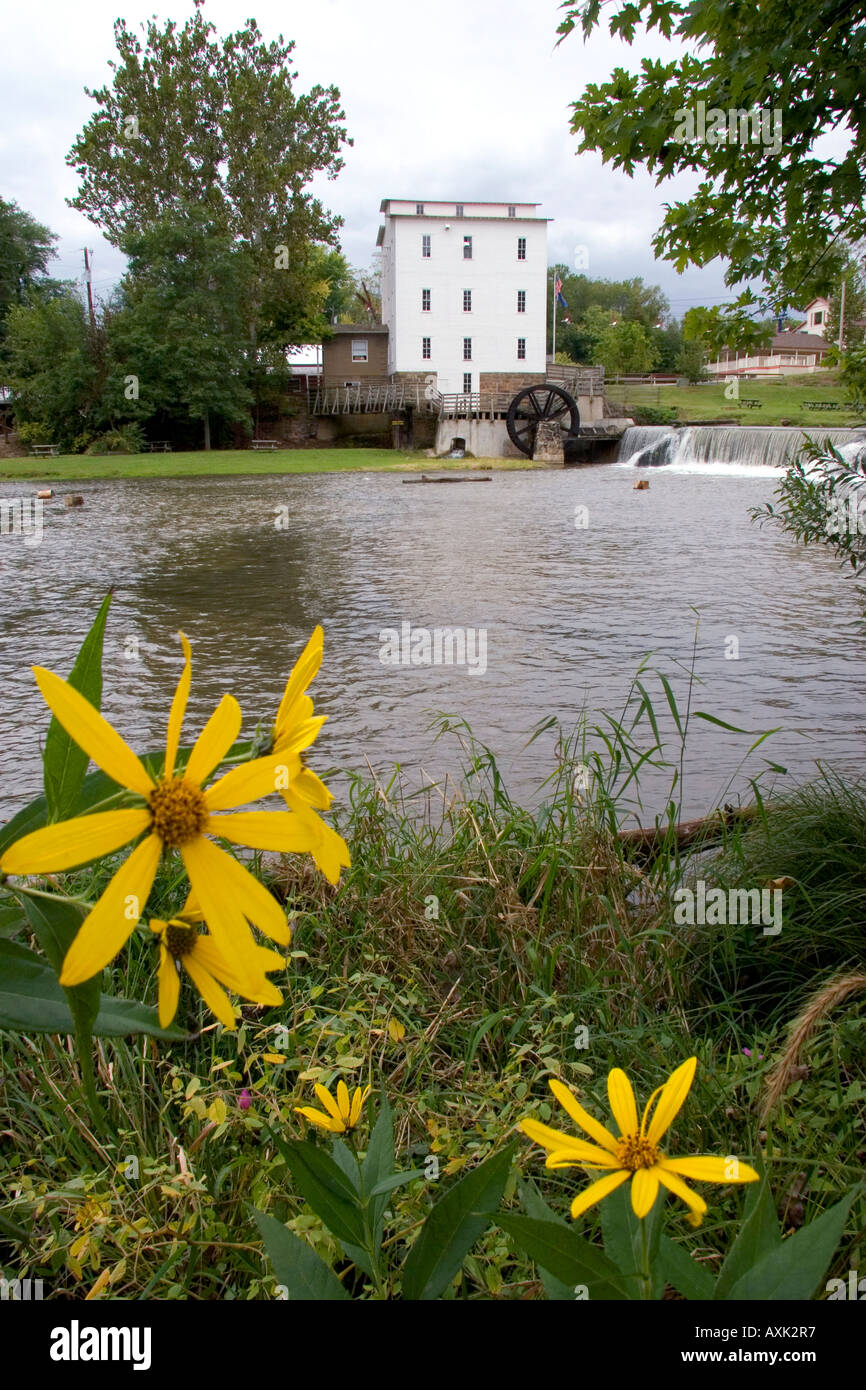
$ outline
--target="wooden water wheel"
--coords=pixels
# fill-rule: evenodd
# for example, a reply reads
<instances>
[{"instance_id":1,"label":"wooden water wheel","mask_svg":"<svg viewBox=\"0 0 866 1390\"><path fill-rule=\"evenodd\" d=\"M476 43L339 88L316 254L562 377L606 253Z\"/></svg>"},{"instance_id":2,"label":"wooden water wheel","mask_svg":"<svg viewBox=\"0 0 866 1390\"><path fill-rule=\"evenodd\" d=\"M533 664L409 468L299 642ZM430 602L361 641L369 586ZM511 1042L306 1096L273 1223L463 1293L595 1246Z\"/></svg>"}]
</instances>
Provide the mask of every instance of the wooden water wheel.
<instances>
[{"instance_id":1,"label":"wooden water wheel","mask_svg":"<svg viewBox=\"0 0 866 1390\"><path fill-rule=\"evenodd\" d=\"M577 433L581 421L576 401L567 391L556 385L546 383L524 388L511 401L507 416L507 428L510 439L520 451L531 457L533 453L538 425L542 420L560 423L564 441Z\"/></svg>"}]
</instances>

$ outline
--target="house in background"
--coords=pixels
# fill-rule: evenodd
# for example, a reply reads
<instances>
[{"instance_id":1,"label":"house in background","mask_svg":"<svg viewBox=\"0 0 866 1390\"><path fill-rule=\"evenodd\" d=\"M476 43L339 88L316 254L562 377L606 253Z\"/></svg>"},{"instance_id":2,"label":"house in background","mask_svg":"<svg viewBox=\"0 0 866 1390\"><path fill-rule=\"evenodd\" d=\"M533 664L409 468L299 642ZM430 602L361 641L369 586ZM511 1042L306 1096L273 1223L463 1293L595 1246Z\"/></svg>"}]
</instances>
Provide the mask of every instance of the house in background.
<instances>
[{"instance_id":1,"label":"house in background","mask_svg":"<svg viewBox=\"0 0 866 1390\"><path fill-rule=\"evenodd\" d=\"M379 208L385 217L376 242L382 253L382 320L389 332L387 374L426 380L432 373L442 394L517 389L529 379L543 380L546 371L547 219L538 216L538 204L425 201L385 199Z\"/></svg>"},{"instance_id":2,"label":"house in background","mask_svg":"<svg viewBox=\"0 0 866 1390\"><path fill-rule=\"evenodd\" d=\"M768 351L758 354L738 353L729 349L723 349L718 359L706 366L705 371L712 376L732 376L775 377L787 374L811 373L822 370L823 360L831 347L823 336L798 330L774 334Z\"/></svg>"},{"instance_id":3,"label":"house in background","mask_svg":"<svg viewBox=\"0 0 866 1390\"><path fill-rule=\"evenodd\" d=\"M804 308L805 319L798 324L798 330L810 334L826 337L826 332L830 308L830 301L824 297L817 297L808 303Z\"/></svg>"}]
</instances>

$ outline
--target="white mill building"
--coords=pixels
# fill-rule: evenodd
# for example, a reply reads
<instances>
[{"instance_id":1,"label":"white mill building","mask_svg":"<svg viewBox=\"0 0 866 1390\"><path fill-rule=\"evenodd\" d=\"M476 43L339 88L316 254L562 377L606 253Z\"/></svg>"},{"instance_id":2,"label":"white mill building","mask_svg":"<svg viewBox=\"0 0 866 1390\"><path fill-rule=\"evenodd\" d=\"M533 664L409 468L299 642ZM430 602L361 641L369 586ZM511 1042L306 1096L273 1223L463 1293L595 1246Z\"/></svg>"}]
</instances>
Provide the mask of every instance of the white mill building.
<instances>
[{"instance_id":1,"label":"white mill building","mask_svg":"<svg viewBox=\"0 0 866 1390\"><path fill-rule=\"evenodd\" d=\"M498 378L544 374L546 365L547 281L547 219L539 217L536 204L421 202L386 198L380 206L384 217L377 243L382 253L382 321L388 329L388 373L435 373L440 393L508 389L511 384Z\"/></svg>"}]
</instances>

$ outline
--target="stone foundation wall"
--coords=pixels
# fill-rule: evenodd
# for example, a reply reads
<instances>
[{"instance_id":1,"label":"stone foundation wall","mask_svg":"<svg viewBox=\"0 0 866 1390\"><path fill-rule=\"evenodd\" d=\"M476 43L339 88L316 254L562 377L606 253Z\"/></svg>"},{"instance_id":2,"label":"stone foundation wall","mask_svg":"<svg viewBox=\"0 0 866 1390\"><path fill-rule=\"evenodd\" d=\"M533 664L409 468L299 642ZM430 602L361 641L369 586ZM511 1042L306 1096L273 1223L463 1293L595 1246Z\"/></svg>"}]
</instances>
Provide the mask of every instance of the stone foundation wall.
<instances>
[{"instance_id":1,"label":"stone foundation wall","mask_svg":"<svg viewBox=\"0 0 866 1390\"><path fill-rule=\"evenodd\" d=\"M543 383L546 379L545 373L494 372L480 372L479 377L479 391L483 393L487 391L505 392L511 395L515 395L526 387Z\"/></svg>"}]
</instances>

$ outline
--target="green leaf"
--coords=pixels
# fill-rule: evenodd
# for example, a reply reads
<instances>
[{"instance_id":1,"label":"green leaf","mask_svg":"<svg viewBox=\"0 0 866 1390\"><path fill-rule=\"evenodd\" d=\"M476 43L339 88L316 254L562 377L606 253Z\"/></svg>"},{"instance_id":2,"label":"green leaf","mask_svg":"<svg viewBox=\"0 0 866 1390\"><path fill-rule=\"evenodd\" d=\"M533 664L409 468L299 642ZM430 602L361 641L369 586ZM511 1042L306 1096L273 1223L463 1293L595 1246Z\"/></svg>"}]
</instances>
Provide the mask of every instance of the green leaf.
<instances>
[{"instance_id":1,"label":"green leaf","mask_svg":"<svg viewBox=\"0 0 866 1390\"><path fill-rule=\"evenodd\" d=\"M532 1219L514 1214L498 1214L497 1222L540 1267L547 1270L573 1289L579 1285L586 1285L591 1300L625 1301L631 1297L627 1281L605 1254L587 1241L572 1228L559 1223Z\"/></svg>"},{"instance_id":2,"label":"green leaf","mask_svg":"<svg viewBox=\"0 0 866 1390\"><path fill-rule=\"evenodd\" d=\"M749 1270L780 1246L782 1239L780 1226L768 1180L765 1175L760 1184L755 1184L758 1190L754 1197L749 1191L744 1219L738 1234L729 1249L718 1276L713 1297L717 1300L724 1300L735 1283Z\"/></svg>"},{"instance_id":3,"label":"green leaf","mask_svg":"<svg viewBox=\"0 0 866 1390\"><path fill-rule=\"evenodd\" d=\"M862 1185L857 1183L838 1203L788 1238L746 1272L735 1282L726 1296L727 1301L810 1301L827 1269L839 1244L851 1206Z\"/></svg>"},{"instance_id":4,"label":"green leaf","mask_svg":"<svg viewBox=\"0 0 866 1390\"><path fill-rule=\"evenodd\" d=\"M53 969L36 954L18 943L0 939L0 1029L31 1033L74 1034L75 1019ZM164 1029L159 1026L157 1011L143 1003L101 994L98 998L98 1010L92 1024L93 1036L126 1036L143 1033L166 1040L182 1040L189 1035L175 1026Z\"/></svg>"},{"instance_id":5,"label":"green leaf","mask_svg":"<svg viewBox=\"0 0 866 1390\"><path fill-rule=\"evenodd\" d=\"M290 1299L302 1301L332 1301L347 1300L349 1295L332 1271L309 1245L272 1216L255 1210L253 1214L278 1281L287 1291Z\"/></svg>"},{"instance_id":6,"label":"green leaf","mask_svg":"<svg viewBox=\"0 0 866 1390\"><path fill-rule=\"evenodd\" d=\"M43 752L44 789L51 822L64 820L75 813L90 758L68 734L56 717L52 715ZM111 596L110 591L102 603L95 620L81 647L67 682L99 711L101 703L103 638Z\"/></svg>"},{"instance_id":7,"label":"green leaf","mask_svg":"<svg viewBox=\"0 0 866 1390\"><path fill-rule=\"evenodd\" d=\"M378 1250L382 1240L384 1215L387 1205L388 1188L381 1188L380 1184L390 1178L394 1171L395 1155L393 1120L390 1106L384 1093L380 1097L378 1116L370 1137L368 1149L362 1164L362 1182L366 1198L370 1200L371 1206L369 1220L375 1246Z\"/></svg>"},{"instance_id":8,"label":"green leaf","mask_svg":"<svg viewBox=\"0 0 866 1390\"><path fill-rule=\"evenodd\" d=\"M515 1151L513 1143L466 1174L437 1201L427 1218L406 1259L403 1269L403 1297L412 1300L432 1300L440 1297L460 1269L467 1253L487 1227L502 1198Z\"/></svg>"},{"instance_id":9,"label":"green leaf","mask_svg":"<svg viewBox=\"0 0 866 1390\"><path fill-rule=\"evenodd\" d=\"M284 1141L277 1139L277 1146L300 1193L336 1238L364 1248L367 1242L357 1194L349 1180L330 1156L307 1141Z\"/></svg>"},{"instance_id":10,"label":"green leaf","mask_svg":"<svg viewBox=\"0 0 866 1390\"><path fill-rule=\"evenodd\" d=\"M11 898L0 900L0 937L7 937L15 935L26 926L26 919L18 902Z\"/></svg>"},{"instance_id":11,"label":"green leaf","mask_svg":"<svg viewBox=\"0 0 866 1390\"><path fill-rule=\"evenodd\" d=\"M386 1195L411 1181L425 1178L425 1169L414 1169L401 1172L394 1173L377 1184L369 1193L369 1197L376 1197L380 1195Z\"/></svg>"},{"instance_id":12,"label":"green leaf","mask_svg":"<svg viewBox=\"0 0 866 1390\"><path fill-rule=\"evenodd\" d=\"M548 1220L565 1227L567 1221L550 1208L539 1192L534 1182L528 1180L519 1184L520 1196L527 1214L530 1218L538 1220ZM574 1287L558 1279L548 1271L539 1267L539 1275L549 1301L574 1301L575 1297Z\"/></svg>"},{"instance_id":13,"label":"green leaf","mask_svg":"<svg viewBox=\"0 0 866 1390\"><path fill-rule=\"evenodd\" d=\"M715 1282L710 1272L692 1258L684 1247L676 1243L663 1233L660 1238L655 1268L658 1268L665 1283L669 1284L687 1299L697 1301L708 1301L714 1298Z\"/></svg>"},{"instance_id":14,"label":"green leaf","mask_svg":"<svg viewBox=\"0 0 866 1390\"><path fill-rule=\"evenodd\" d=\"M56 975L60 975L64 958L83 922L86 914L82 907L63 898L38 898L23 896L22 905L31 928ZM102 970L91 978L74 987L62 987L74 1020L76 1034L82 1036L92 1031L99 1007Z\"/></svg>"}]
</instances>

